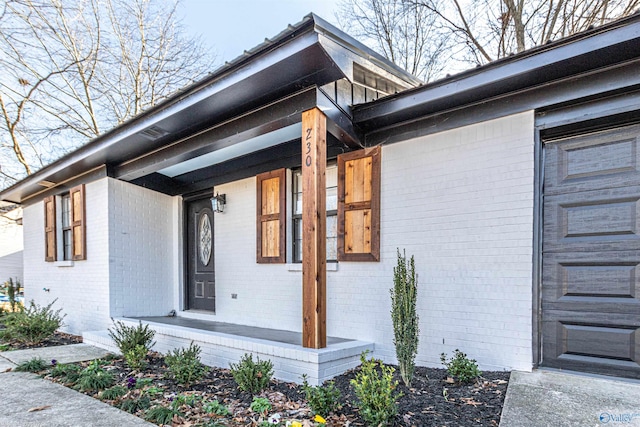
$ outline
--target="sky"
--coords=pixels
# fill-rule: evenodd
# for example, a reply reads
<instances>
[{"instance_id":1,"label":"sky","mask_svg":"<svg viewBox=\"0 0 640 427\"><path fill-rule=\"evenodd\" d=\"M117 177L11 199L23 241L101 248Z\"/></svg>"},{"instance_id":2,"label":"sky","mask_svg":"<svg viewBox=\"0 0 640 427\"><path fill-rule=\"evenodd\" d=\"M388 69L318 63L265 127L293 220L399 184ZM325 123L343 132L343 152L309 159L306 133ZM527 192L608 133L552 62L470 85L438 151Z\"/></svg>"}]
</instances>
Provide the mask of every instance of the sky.
<instances>
[{"instance_id":1,"label":"sky","mask_svg":"<svg viewBox=\"0 0 640 427\"><path fill-rule=\"evenodd\" d=\"M183 22L189 31L202 36L205 42L216 55L216 62L220 64L241 55L244 50L248 50L263 42L266 37L271 38L286 29L288 25L297 23L308 13L313 12L332 24L337 25L334 13L340 0L183 0L182 5Z\"/></svg>"}]
</instances>

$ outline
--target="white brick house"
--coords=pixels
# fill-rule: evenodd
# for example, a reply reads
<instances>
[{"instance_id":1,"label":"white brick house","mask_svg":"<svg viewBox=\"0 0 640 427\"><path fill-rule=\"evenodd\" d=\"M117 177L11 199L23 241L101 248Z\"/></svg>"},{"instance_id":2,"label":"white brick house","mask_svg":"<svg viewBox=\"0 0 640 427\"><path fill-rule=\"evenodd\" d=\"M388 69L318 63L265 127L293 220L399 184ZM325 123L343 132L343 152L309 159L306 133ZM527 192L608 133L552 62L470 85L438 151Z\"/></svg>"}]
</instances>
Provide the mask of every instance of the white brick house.
<instances>
[{"instance_id":1,"label":"white brick house","mask_svg":"<svg viewBox=\"0 0 640 427\"><path fill-rule=\"evenodd\" d=\"M438 366L440 353L458 348L477 360L483 370L530 370L540 365L640 378L640 275L635 274L640 258L638 232L640 104L640 19L638 15L425 85L312 14L298 24L232 62L195 85L0 193L0 197L24 207L24 246L26 298L44 304L56 298L67 314L65 328L98 345L111 346L105 334L113 318L150 323L157 332L158 350L165 351L195 340L203 349L205 363L224 366L249 351L274 360L277 377L297 381L304 372L317 383L357 364L360 352L367 348L387 361L395 362L389 292L398 248L414 255L419 276L420 343L417 364ZM214 214L209 198L225 195L224 212ZM328 225L304 228L302 220L317 215ZM363 199L348 200L362 189Z\"/></svg>"}]
</instances>

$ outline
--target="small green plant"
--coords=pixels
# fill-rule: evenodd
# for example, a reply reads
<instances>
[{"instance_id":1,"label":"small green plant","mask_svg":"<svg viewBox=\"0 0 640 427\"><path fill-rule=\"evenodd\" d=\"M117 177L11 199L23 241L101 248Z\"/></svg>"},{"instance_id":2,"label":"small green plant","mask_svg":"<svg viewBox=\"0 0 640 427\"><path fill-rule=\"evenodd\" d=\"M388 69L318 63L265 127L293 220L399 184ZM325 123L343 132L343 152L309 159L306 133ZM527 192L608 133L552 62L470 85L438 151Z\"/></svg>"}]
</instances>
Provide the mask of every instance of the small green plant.
<instances>
[{"instance_id":1,"label":"small green plant","mask_svg":"<svg viewBox=\"0 0 640 427\"><path fill-rule=\"evenodd\" d=\"M397 265L394 269L394 287L390 290L392 307L391 313L394 332L394 344L401 376L406 386L410 387L415 370L415 358L417 354L419 338L419 319L416 311L417 291L417 276L415 270L415 263L413 255L408 261L405 252L401 254L398 248L397 253Z\"/></svg>"},{"instance_id":2,"label":"small green plant","mask_svg":"<svg viewBox=\"0 0 640 427\"><path fill-rule=\"evenodd\" d=\"M184 417L184 414L182 413L172 405L170 407L162 406L155 406L147 410L144 417L145 420L153 422L159 425L172 424L173 416Z\"/></svg>"},{"instance_id":3,"label":"small green plant","mask_svg":"<svg viewBox=\"0 0 640 427\"><path fill-rule=\"evenodd\" d=\"M191 407L194 407L201 401L201 397L199 396L188 394L190 395L178 395L174 398L172 403L175 408L178 408L184 405Z\"/></svg>"},{"instance_id":4,"label":"small green plant","mask_svg":"<svg viewBox=\"0 0 640 427\"><path fill-rule=\"evenodd\" d=\"M134 414L141 410L145 410L151 406L151 399L147 396L143 396L138 398L124 399L120 403L117 407L122 410Z\"/></svg>"},{"instance_id":5,"label":"small green plant","mask_svg":"<svg viewBox=\"0 0 640 427\"><path fill-rule=\"evenodd\" d=\"M20 363L14 370L18 372L27 372L36 373L47 369L50 365L41 358L37 357L38 358L33 358L27 361Z\"/></svg>"},{"instance_id":6,"label":"small green plant","mask_svg":"<svg viewBox=\"0 0 640 427\"><path fill-rule=\"evenodd\" d=\"M455 379L462 383L467 383L475 381L481 374L475 359L468 359L466 354L456 349L452 358L447 360L445 352L441 354L440 359L442 363L447 369L449 375Z\"/></svg>"},{"instance_id":7,"label":"small green plant","mask_svg":"<svg viewBox=\"0 0 640 427\"><path fill-rule=\"evenodd\" d=\"M214 414L220 416L226 416L231 414L228 408L217 400L212 401L208 401L203 403L202 407L204 411L208 414Z\"/></svg>"},{"instance_id":8,"label":"small green plant","mask_svg":"<svg viewBox=\"0 0 640 427\"><path fill-rule=\"evenodd\" d=\"M146 364L145 359L148 352L154 345L153 339L155 335L155 330L149 329L149 325L142 325L141 320L137 326L128 326L120 321L114 321L114 326L108 330L109 335L125 358L125 362L133 369L142 369Z\"/></svg>"},{"instance_id":9,"label":"small green plant","mask_svg":"<svg viewBox=\"0 0 640 427\"><path fill-rule=\"evenodd\" d=\"M10 350L11 347L10 346L8 343L3 343L5 344L0 344L0 352L2 352ZM1 307L0 309L1 311Z\"/></svg>"},{"instance_id":10,"label":"small green plant","mask_svg":"<svg viewBox=\"0 0 640 427\"><path fill-rule=\"evenodd\" d=\"M98 360L92 362L84 369L80 373L76 383L76 388L82 391L98 391L103 390L112 386L115 380L112 374L103 368Z\"/></svg>"},{"instance_id":11,"label":"small green plant","mask_svg":"<svg viewBox=\"0 0 640 427\"><path fill-rule=\"evenodd\" d=\"M65 383L75 383L78 379L81 371L81 367L77 365L73 364L66 364L56 363L49 371L49 376L56 378L63 378Z\"/></svg>"},{"instance_id":12,"label":"small green plant","mask_svg":"<svg viewBox=\"0 0 640 427\"><path fill-rule=\"evenodd\" d=\"M258 357L255 363L252 358L252 354L245 354L237 364L230 364L231 372L236 383L242 391L253 393L258 393L267 387L273 374L273 363L269 360L262 361Z\"/></svg>"},{"instance_id":13,"label":"small green plant","mask_svg":"<svg viewBox=\"0 0 640 427\"><path fill-rule=\"evenodd\" d=\"M115 400L125 395L128 391L126 387L119 385L117 385L110 388L103 390L100 394L100 398L103 400Z\"/></svg>"},{"instance_id":14,"label":"small green plant","mask_svg":"<svg viewBox=\"0 0 640 427\"><path fill-rule=\"evenodd\" d=\"M144 390L144 393L148 395L151 398L153 398L159 394L162 394L164 390L158 387L153 386Z\"/></svg>"},{"instance_id":15,"label":"small green plant","mask_svg":"<svg viewBox=\"0 0 640 427\"><path fill-rule=\"evenodd\" d=\"M149 386L153 384L153 379L149 378L137 378L134 385L137 389L143 388Z\"/></svg>"},{"instance_id":16,"label":"small green plant","mask_svg":"<svg viewBox=\"0 0 640 427\"><path fill-rule=\"evenodd\" d=\"M134 348L129 350L124 354L124 358L126 363L131 369L138 370L142 370L146 365L146 357L149 350L144 345L138 344Z\"/></svg>"},{"instance_id":17,"label":"small green plant","mask_svg":"<svg viewBox=\"0 0 640 427\"><path fill-rule=\"evenodd\" d=\"M200 362L200 354L201 350L199 346L192 342L188 348L176 349L171 352L165 357L165 361L171 374L178 383L182 385L188 385L192 382L201 379L209 370Z\"/></svg>"},{"instance_id":18,"label":"small green plant","mask_svg":"<svg viewBox=\"0 0 640 427\"><path fill-rule=\"evenodd\" d=\"M339 401L341 394L339 390L335 387L335 383L333 381L329 381L321 386L309 386L306 375L303 375L303 384L302 388L305 394L308 403L313 413L316 414L325 416L340 409Z\"/></svg>"},{"instance_id":19,"label":"small green plant","mask_svg":"<svg viewBox=\"0 0 640 427\"><path fill-rule=\"evenodd\" d=\"M360 410L360 414L365 421L370 425L380 427L389 425L397 413L397 399L402 395L395 391L399 381L393 381L394 368L384 365L381 361L374 359L366 360L367 351L361 355L361 366L355 377L351 382L358 400L357 405Z\"/></svg>"},{"instance_id":20,"label":"small green plant","mask_svg":"<svg viewBox=\"0 0 640 427\"><path fill-rule=\"evenodd\" d=\"M271 404L267 398L255 397L254 397L252 402L250 406L250 408L253 412L261 414L265 414L272 409L272 405Z\"/></svg>"},{"instance_id":21,"label":"small green plant","mask_svg":"<svg viewBox=\"0 0 640 427\"><path fill-rule=\"evenodd\" d=\"M0 338L7 340L14 340L18 342L31 345L40 343L53 336L54 332L61 327L64 316L60 314L62 309L52 310L52 306L58 299L43 307L38 305L31 301L27 307L19 307L16 311L7 313L3 319L6 329L0 332Z\"/></svg>"}]
</instances>

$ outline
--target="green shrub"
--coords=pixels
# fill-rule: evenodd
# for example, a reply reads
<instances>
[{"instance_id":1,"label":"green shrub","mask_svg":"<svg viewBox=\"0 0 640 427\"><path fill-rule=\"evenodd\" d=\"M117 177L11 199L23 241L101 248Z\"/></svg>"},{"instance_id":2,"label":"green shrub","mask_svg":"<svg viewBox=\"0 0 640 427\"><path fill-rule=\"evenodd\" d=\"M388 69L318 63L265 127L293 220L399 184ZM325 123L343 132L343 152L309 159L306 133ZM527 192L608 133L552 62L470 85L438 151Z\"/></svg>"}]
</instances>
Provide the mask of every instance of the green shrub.
<instances>
[{"instance_id":1,"label":"green shrub","mask_svg":"<svg viewBox=\"0 0 640 427\"><path fill-rule=\"evenodd\" d=\"M125 395L128 391L126 387L119 385L117 385L102 391L100 394L100 398L103 400L115 400Z\"/></svg>"},{"instance_id":2,"label":"green shrub","mask_svg":"<svg viewBox=\"0 0 640 427\"><path fill-rule=\"evenodd\" d=\"M250 406L250 408L253 412L261 414L265 414L272 409L272 405L271 404L267 398L255 397L254 397L252 402Z\"/></svg>"},{"instance_id":3,"label":"green shrub","mask_svg":"<svg viewBox=\"0 0 640 427\"><path fill-rule=\"evenodd\" d=\"M142 370L146 365L146 357L149 350L144 345L138 344L134 348L129 350L124 354L124 358L126 363L131 369L138 370Z\"/></svg>"},{"instance_id":4,"label":"green shrub","mask_svg":"<svg viewBox=\"0 0 640 427\"><path fill-rule=\"evenodd\" d=\"M204 402L202 406L203 410L208 414L214 414L220 416L225 416L230 415L229 409L224 405L218 402L218 400L214 400L212 401Z\"/></svg>"},{"instance_id":5,"label":"green shrub","mask_svg":"<svg viewBox=\"0 0 640 427\"><path fill-rule=\"evenodd\" d=\"M6 329L0 332L0 338L7 340L13 340L30 345L38 344L53 336L54 332L62 326L62 321L64 317L60 315L61 309L54 311L51 308L57 299L46 306L42 307L31 301L27 307L21 307L16 311L5 314L3 321L5 325Z\"/></svg>"},{"instance_id":6,"label":"green shrub","mask_svg":"<svg viewBox=\"0 0 640 427\"><path fill-rule=\"evenodd\" d=\"M230 364L231 372L236 383L241 390L252 393L258 393L266 388L270 382L273 371L273 363L269 360L261 361L258 357L255 363L252 358L252 354L245 354L237 364Z\"/></svg>"},{"instance_id":7,"label":"green shrub","mask_svg":"<svg viewBox=\"0 0 640 427\"><path fill-rule=\"evenodd\" d=\"M456 349L452 358L447 361L445 353L442 353L440 357L442 363L447 369L449 375L455 379L462 383L467 383L475 381L481 374L475 359L468 359L466 354Z\"/></svg>"},{"instance_id":8,"label":"green shrub","mask_svg":"<svg viewBox=\"0 0 640 427\"><path fill-rule=\"evenodd\" d=\"M9 278L9 279L4 285L9 302L11 311L14 312L21 307L20 303L17 301L16 297L19 292L21 285L18 279L16 277L15 284L13 278Z\"/></svg>"},{"instance_id":9,"label":"green shrub","mask_svg":"<svg viewBox=\"0 0 640 427\"><path fill-rule=\"evenodd\" d=\"M100 366L99 361L92 361L85 369L83 369L80 373L76 382L76 388L82 391L99 391L111 387L115 381L113 375Z\"/></svg>"},{"instance_id":10,"label":"green shrub","mask_svg":"<svg viewBox=\"0 0 640 427\"><path fill-rule=\"evenodd\" d=\"M397 400L402 394L395 392L398 382L393 380L393 374L396 370L389 366L385 366L381 361L374 359L366 360L366 352L361 355L361 366L359 371L351 382L358 400L357 405L360 410L360 414L365 421L370 425L380 427L389 425L394 417L397 413Z\"/></svg>"},{"instance_id":11,"label":"green shrub","mask_svg":"<svg viewBox=\"0 0 640 427\"><path fill-rule=\"evenodd\" d=\"M306 399L313 413L324 416L336 411L340 408L339 401L341 394L339 390L335 386L335 384L332 380L321 386L309 386L306 376L304 374L302 388L305 393Z\"/></svg>"},{"instance_id":12,"label":"green shrub","mask_svg":"<svg viewBox=\"0 0 640 427\"><path fill-rule=\"evenodd\" d=\"M419 337L419 319L416 311L417 289L417 276L415 272L415 264L413 255L407 262L406 251L402 255L398 249L397 254L397 265L394 269L394 287L390 290L392 306L391 314L394 331L394 343L401 376L406 386L410 387L415 370L415 358L417 354Z\"/></svg>"},{"instance_id":13,"label":"green shrub","mask_svg":"<svg viewBox=\"0 0 640 427\"><path fill-rule=\"evenodd\" d=\"M120 321L114 321L114 326L108 330L109 335L116 345L124 357L127 365L133 369L142 369L146 364L145 359L148 352L154 345L153 339L155 335L155 330L149 329L149 325L142 325L141 320L137 326L128 326Z\"/></svg>"},{"instance_id":14,"label":"green shrub","mask_svg":"<svg viewBox=\"0 0 640 427\"><path fill-rule=\"evenodd\" d=\"M33 358L27 361L20 363L14 370L18 372L29 372L36 373L47 369L50 365L41 358L37 357L38 358Z\"/></svg>"},{"instance_id":15,"label":"green shrub","mask_svg":"<svg viewBox=\"0 0 640 427\"><path fill-rule=\"evenodd\" d=\"M181 385L188 385L192 382L200 379L207 373L208 369L204 366L202 364L199 356L201 351L200 347L192 342L187 349L176 349L169 353L165 358L165 362L174 379Z\"/></svg>"},{"instance_id":16,"label":"green shrub","mask_svg":"<svg viewBox=\"0 0 640 427\"><path fill-rule=\"evenodd\" d=\"M179 417L183 417L185 415L179 411L173 407L157 406L153 407L146 411L144 418L145 420L153 422L160 425L164 425L166 424L173 425L172 421L175 415Z\"/></svg>"},{"instance_id":17,"label":"green shrub","mask_svg":"<svg viewBox=\"0 0 640 427\"><path fill-rule=\"evenodd\" d=\"M125 399L121 401L119 405L117 405L118 408L124 411L134 414L140 410L145 410L151 406L151 399L147 396L143 396L138 398Z\"/></svg>"}]
</instances>

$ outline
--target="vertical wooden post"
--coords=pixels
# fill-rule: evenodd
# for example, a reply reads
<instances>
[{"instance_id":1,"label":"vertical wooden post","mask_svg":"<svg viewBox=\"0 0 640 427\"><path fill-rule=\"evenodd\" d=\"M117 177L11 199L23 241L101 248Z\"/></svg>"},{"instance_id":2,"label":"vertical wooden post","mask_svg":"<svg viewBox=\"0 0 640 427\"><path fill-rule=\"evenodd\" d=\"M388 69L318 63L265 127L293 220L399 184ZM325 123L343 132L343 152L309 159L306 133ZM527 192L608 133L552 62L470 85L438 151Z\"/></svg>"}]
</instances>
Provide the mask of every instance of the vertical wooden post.
<instances>
[{"instance_id":1,"label":"vertical wooden post","mask_svg":"<svg viewBox=\"0 0 640 427\"><path fill-rule=\"evenodd\" d=\"M326 117L317 107L302 113L302 181L303 211L302 215L303 227L302 233L303 319L303 346L307 348L326 348L326 183Z\"/></svg>"}]
</instances>

